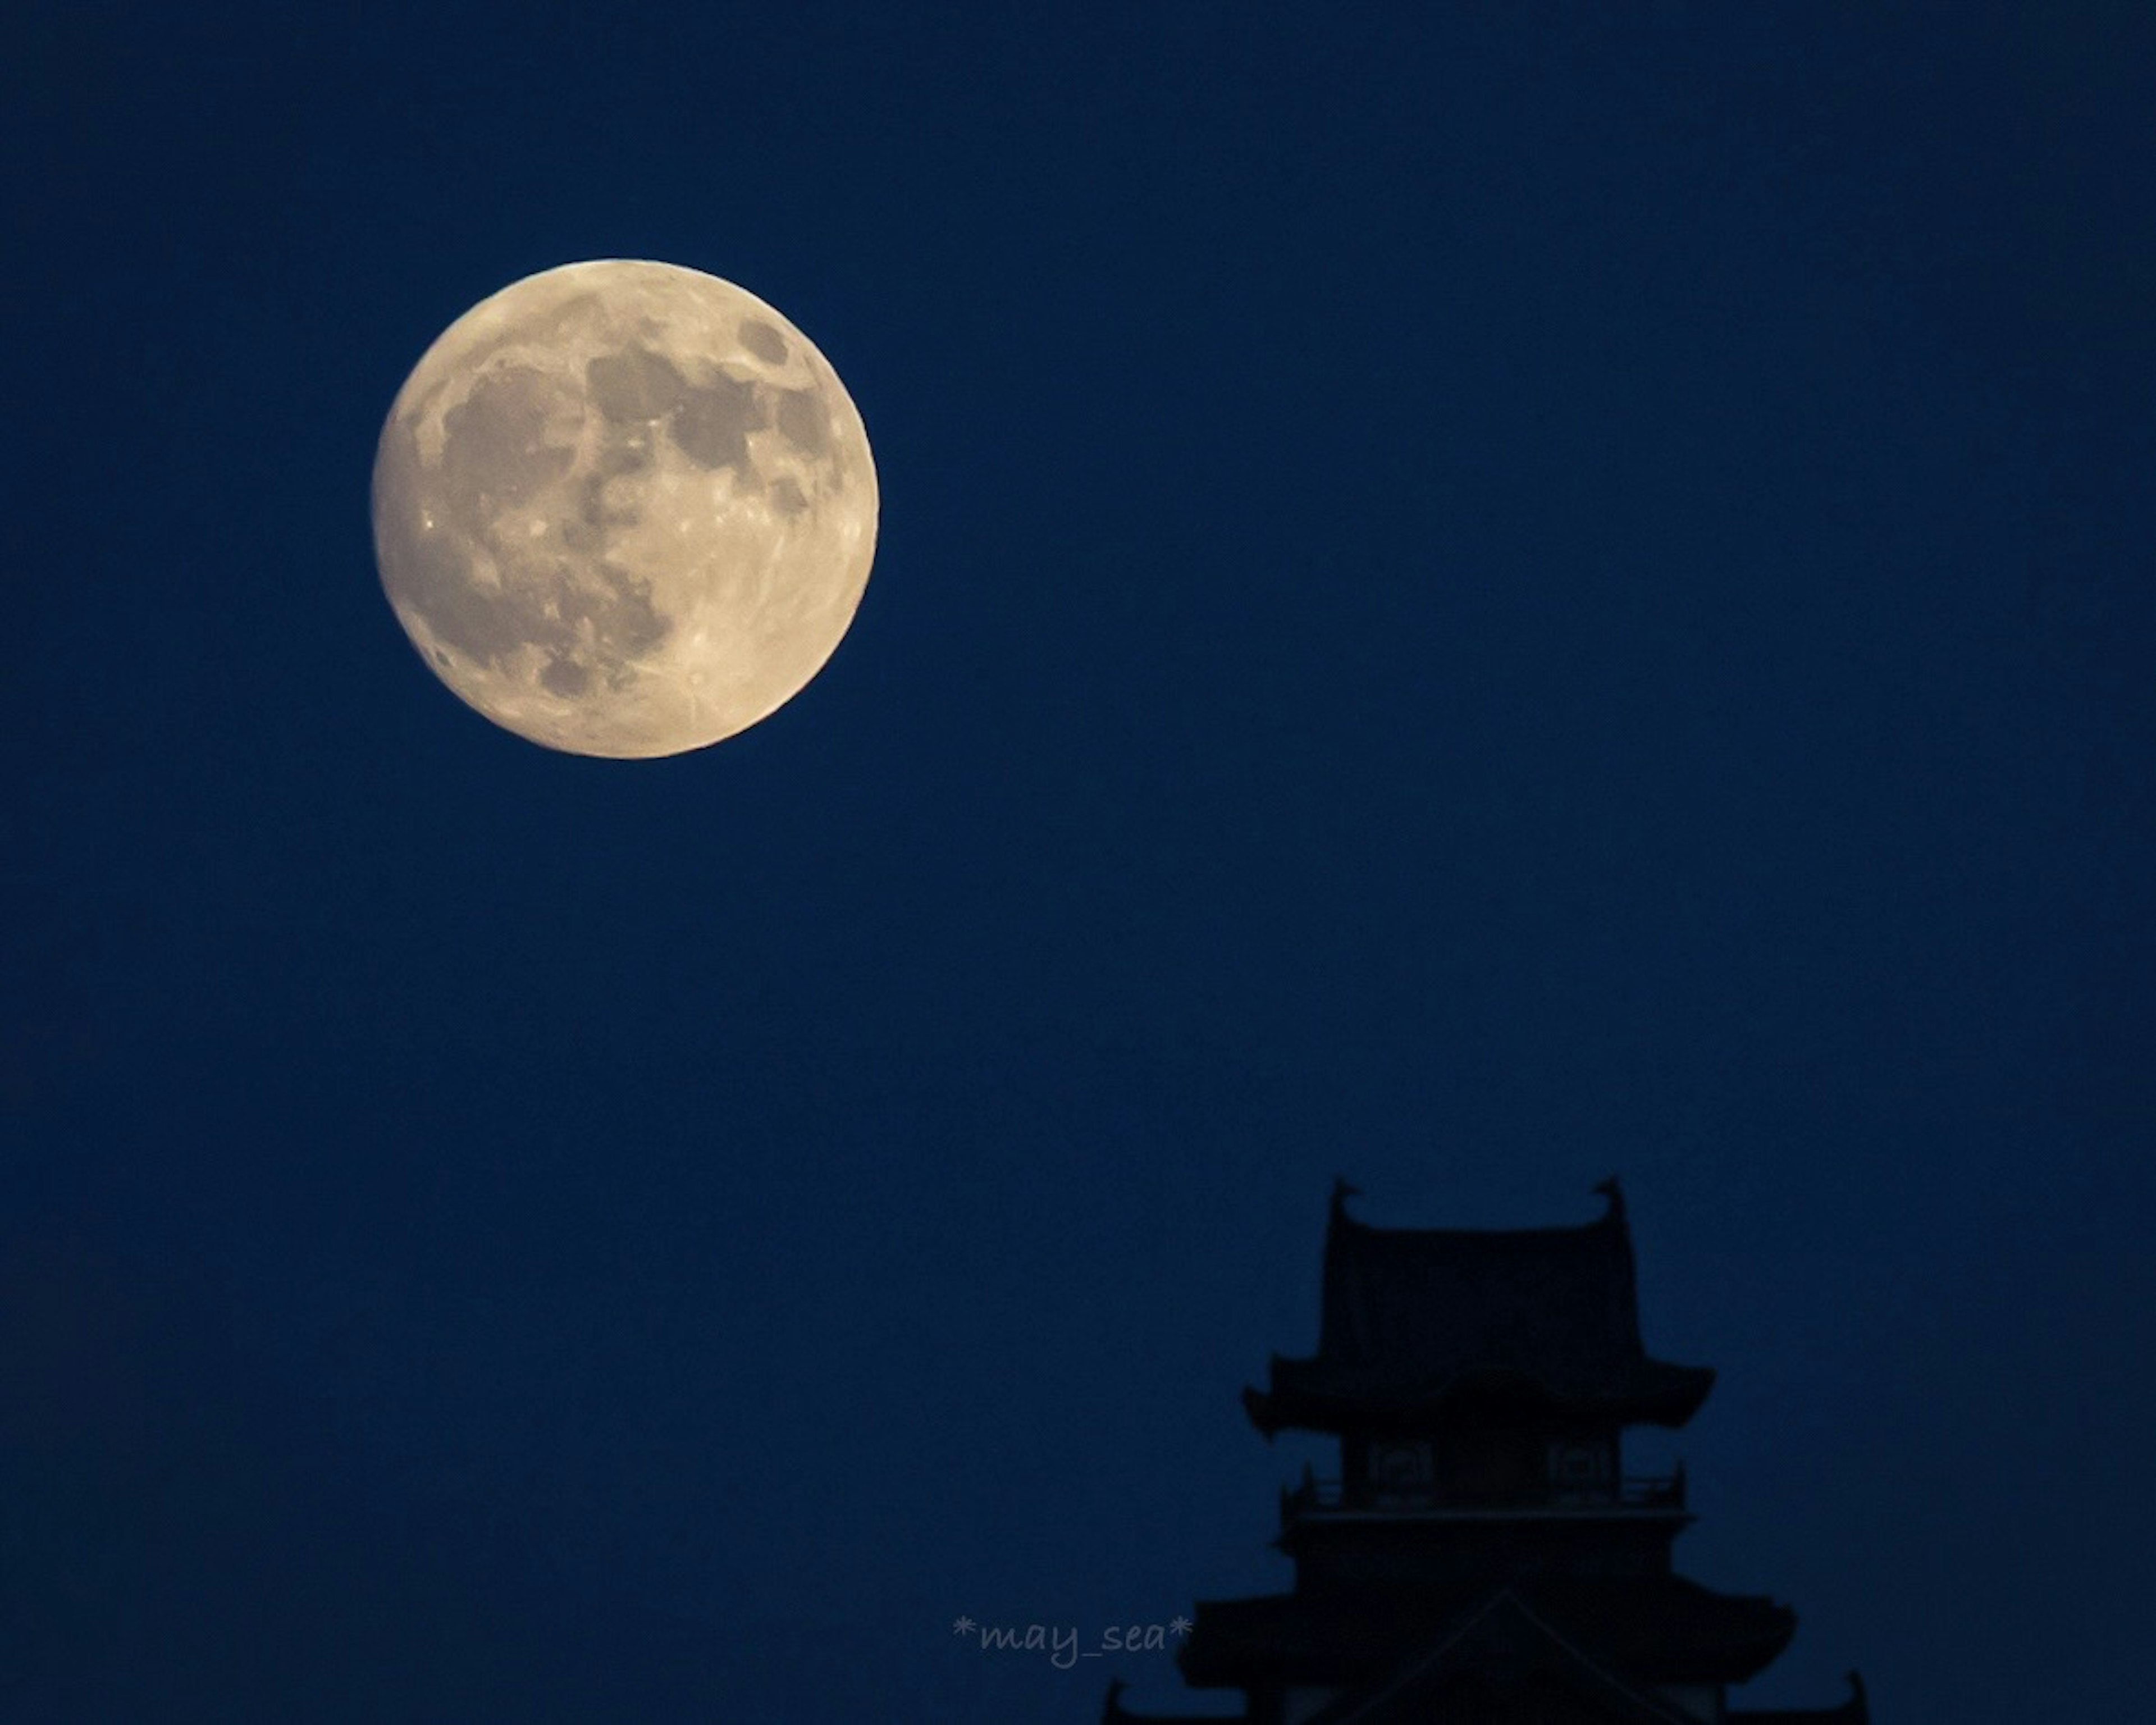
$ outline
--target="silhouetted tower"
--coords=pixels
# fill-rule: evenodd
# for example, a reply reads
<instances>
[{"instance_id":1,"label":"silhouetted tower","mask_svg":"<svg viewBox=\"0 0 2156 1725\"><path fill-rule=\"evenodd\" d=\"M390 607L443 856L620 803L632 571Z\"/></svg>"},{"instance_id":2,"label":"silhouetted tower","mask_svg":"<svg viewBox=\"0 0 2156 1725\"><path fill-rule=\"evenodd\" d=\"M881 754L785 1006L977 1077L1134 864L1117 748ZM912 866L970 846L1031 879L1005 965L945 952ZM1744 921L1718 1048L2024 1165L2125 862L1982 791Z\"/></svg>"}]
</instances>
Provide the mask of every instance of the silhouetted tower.
<instances>
[{"instance_id":1,"label":"silhouetted tower","mask_svg":"<svg viewBox=\"0 0 2156 1725\"><path fill-rule=\"evenodd\" d=\"M1840 1707L1800 1712L1730 1710L1726 1691L1762 1671L1789 1644L1795 1615L1766 1597L1722 1595L1673 1573L1671 1544L1690 1521L1684 1476L1632 1477L1623 1471L1622 1435L1633 1425L1682 1426L1707 1398L1715 1373L1650 1358L1640 1338L1633 1253L1620 1188L1609 1181L1605 1215L1582 1227L1496 1231L1373 1229L1347 1214L1353 1188L1336 1184L1326 1240L1319 1348L1310 1359L1272 1358L1269 1388L1243 1393L1250 1420L1267 1437L1290 1428L1337 1436L1340 1475L1281 1492L1280 1546L1295 1562L1295 1589L1286 1594L1200 1604L1178 1663L1193 1687L1242 1690L1252 1725L1861 1725L1869 1719L1860 1680ZM1126 1711L1111 1686L1103 1719L1175 1722Z\"/></svg>"}]
</instances>

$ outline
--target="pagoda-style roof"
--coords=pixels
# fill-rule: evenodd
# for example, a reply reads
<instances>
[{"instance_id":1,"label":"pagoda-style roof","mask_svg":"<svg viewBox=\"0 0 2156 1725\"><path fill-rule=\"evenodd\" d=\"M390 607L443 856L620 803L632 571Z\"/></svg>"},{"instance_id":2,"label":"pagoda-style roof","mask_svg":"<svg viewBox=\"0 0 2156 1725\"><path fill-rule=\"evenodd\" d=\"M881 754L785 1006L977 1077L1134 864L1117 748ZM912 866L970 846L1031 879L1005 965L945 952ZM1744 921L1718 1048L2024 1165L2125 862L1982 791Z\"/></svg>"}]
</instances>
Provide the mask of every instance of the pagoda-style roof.
<instances>
[{"instance_id":1,"label":"pagoda-style roof","mask_svg":"<svg viewBox=\"0 0 2156 1725\"><path fill-rule=\"evenodd\" d=\"M1347 1679L1331 1676L1317 1686L1340 1691L1308 1718L1311 1725L1424 1725L1438 1719L1531 1722L1534 1725L1698 1725L1698 1717L1632 1674L1621 1671L1510 1587L1484 1594L1383 1662ZM1111 1686L1102 1715L1103 1725L1196 1725L1195 1717L1134 1715L1121 1707L1119 1683Z\"/></svg>"},{"instance_id":2,"label":"pagoda-style roof","mask_svg":"<svg viewBox=\"0 0 2156 1725\"><path fill-rule=\"evenodd\" d=\"M1309 1725L1419 1725L1440 1717L1532 1722L1536 1725L1697 1725L1697 1716L1619 1671L1583 1647L1508 1588L1484 1601L1375 1681L1343 1695L1312 1716Z\"/></svg>"},{"instance_id":3,"label":"pagoda-style roof","mask_svg":"<svg viewBox=\"0 0 2156 1725\"><path fill-rule=\"evenodd\" d=\"M1464 1404L1506 1402L1604 1421L1680 1426L1698 1409L1713 1384L1712 1370L1661 1363L1647 1356L1640 1337L1634 1257L1621 1192L1614 1178L1599 1189L1609 1199L1604 1215L1583 1226L1510 1230L1411 1230L1369 1227L1346 1212L1353 1188L1336 1184L1325 1246L1320 1343L1312 1358L1271 1358L1270 1389L1245 1390L1244 1404L1254 1424L1269 1437L1276 1430L1424 1430Z\"/></svg>"},{"instance_id":4,"label":"pagoda-style roof","mask_svg":"<svg viewBox=\"0 0 2156 1725\"><path fill-rule=\"evenodd\" d=\"M1346 1588L1198 1603L1194 1630L1177 1656L1187 1681L1199 1687L1244 1687L1261 1678L1300 1684L1369 1683L1438 1645L1499 1597L1507 1597L1600 1663L1650 1683L1739 1683L1755 1676L1785 1650L1795 1630L1794 1611L1764 1596L1723 1594L1678 1575L1550 1576L1444 1586Z\"/></svg>"},{"instance_id":5,"label":"pagoda-style roof","mask_svg":"<svg viewBox=\"0 0 2156 1725\"><path fill-rule=\"evenodd\" d=\"M1607 1633L1584 1639L1543 1600L1509 1585L1488 1591L1435 1619L1420 1635L1342 1684L1337 1676L1317 1686L1342 1690L1311 1718L1311 1725L1424 1725L1433 1719L1517 1720L1545 1725L1697 1725L1697 1714L1676 1705L1664 1689L1670 1671L1623 1670L1611 1659ZM1851 1671L1849 1697L1839 1706L1813 1709L1728 1710L1729 1725L1871 1725L1861 1677ZM1218 1725L1220 1715L1136 1713L1122 1705L1127 1686L1119 1679L1108 1685L1101 1725ZM1762 1626L1786 1642L1791 1618L1784 1608L1772 1607L1783 1621ZM1760 1602L1723 1599L1723 1606L1753 1606Z\"/></svg>"}]
</instances>

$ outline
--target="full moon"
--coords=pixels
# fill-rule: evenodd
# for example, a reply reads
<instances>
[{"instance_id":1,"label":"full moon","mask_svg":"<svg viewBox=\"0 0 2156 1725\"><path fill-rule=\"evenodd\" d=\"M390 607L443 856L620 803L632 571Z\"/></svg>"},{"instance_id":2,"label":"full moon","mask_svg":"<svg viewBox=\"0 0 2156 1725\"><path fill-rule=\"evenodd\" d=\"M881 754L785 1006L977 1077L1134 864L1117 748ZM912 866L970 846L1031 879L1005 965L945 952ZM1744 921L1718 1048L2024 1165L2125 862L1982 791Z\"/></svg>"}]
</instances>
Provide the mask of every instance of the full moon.
<instances>
[{"instance_id":1,"label":"full moon","mask_svg":"<svg viewBox=\"0 0 2156 1725\"><path fill-rule=\"evenodd\" d=\"M808 338L753 294L711 275L659 262L608 260L567 264L515 282L459 318L426 352L398 395L380 438L372 479L372 523L377 565L390 604L423 660L456 696L499 726L557 751L618 758L667 756L707 746L762 720L799 691L829 660L856 611L873 558L879 497L865 429L838 376Z\"/></svg>"}]
</instances>

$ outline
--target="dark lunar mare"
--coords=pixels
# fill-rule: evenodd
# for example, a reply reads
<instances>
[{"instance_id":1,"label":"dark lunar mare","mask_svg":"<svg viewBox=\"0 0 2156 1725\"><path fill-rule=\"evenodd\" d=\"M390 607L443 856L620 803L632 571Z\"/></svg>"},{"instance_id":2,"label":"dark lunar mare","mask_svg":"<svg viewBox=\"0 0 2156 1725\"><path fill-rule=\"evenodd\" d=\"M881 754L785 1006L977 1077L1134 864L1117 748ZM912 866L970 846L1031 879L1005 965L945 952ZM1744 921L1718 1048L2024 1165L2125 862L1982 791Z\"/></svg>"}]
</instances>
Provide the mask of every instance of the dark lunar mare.
<instances>
[{"instance_id":1,"label":"dark lunar mare","mask_svg":"<svg viewBox=\"0 0 2156 1725\"><path fill-rule=\"evenodd\" d=\"M526 502L569 472L574 447L547 440L549 424L574 423L575 398L559 382L530 368L509 367L479 380L467 400L445 413L441 495L448 518L438 530L384 548L383 568L393 598L416 610L442 643L475 661L503 670L519 649L535 645L551 654L542 685L566 698L587 691L593 671L572 658L588 624L601 665L617 681L624 666L665 642L671 625L653 606L650 586L610 563L574 563L558 551L501 539L495 531L503 511ZM634 432L610 429L598 474L583 488L579 518L560 527L567 549L586 558L603 553L607 528L633 523L634 512L607 510L600 490L607 476L648 466L650 454ZM388 429L377 475L389 519L416 522L424 506L423 465L413 424L406 419ZM666 380L647 371L632 375L608 398L619 408L624 389L661 393ZM500 588L479 583L471 573L475 546L486 547L501 578Z\"/></svg>"},{"instance_id":2,"label":"dark lunar mare","mask_svg":"<svg viewBox=\"0 0 2156 1725\"><path fill-rule=\"evenodd\" d=\"M605 559L609 538L639 519L636 510L607 499L608 480L649 470L660 435L705 470L732 468L740 490L764 489L750 460L749 434L771 427L808 456L824 459L832 450L828 410L817 389L784 390L718 371L694 381L666 355L634 342L587 362L581 400L573 383L534 367L508 363L484 371L464 400L445 412L439 494L448 518L435 530L384 549L383 568L393 597L417 612L442 644L474 661L504 671L518 652L534 645L550 655L539 682L564 699L588 694L597 675L619 687L633 664L664 643L672 626L653 606L651 587ZM593 470L576 485L573 511L537 542L497 533L503 512L526 504L569 475L576 459L575 438L562 429L590 423L587 410L597 415L600 440ZM388 427L377 480L391 520L417 523L426 490L413 412ZM785 339L772 326L751 319L740 327L744 347L771 363L785 358ZM771 506L788 517L807 511L810 499L790 475L770 484ZM501 578L499 588L474 579L474 550L484 547ZM597 645L596 666L578 656L586 626Z\"/></svg>"}]
</instances>

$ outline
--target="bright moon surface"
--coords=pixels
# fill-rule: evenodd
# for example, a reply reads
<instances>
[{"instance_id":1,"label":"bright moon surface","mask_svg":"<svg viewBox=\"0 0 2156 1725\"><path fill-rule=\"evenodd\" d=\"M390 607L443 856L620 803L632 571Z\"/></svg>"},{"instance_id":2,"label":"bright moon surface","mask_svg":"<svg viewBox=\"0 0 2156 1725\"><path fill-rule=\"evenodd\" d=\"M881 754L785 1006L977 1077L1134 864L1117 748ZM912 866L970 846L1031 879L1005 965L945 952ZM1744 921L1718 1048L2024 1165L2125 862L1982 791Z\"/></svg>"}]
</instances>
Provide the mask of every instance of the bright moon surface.
<instances>
[{"instance_id":1,"label":"bright moon surface","mask_svg":"<svg viewBox=\"0 0 2156 1725\"><path fill-rule=\"evenodd\" d=\"M609 260L568 264L521 280L466 312L427 351L397 397L380 439L373 476L372 516L377 565L392 606L424 660L458 697L499 725L548 748L608 757L662 757L704 747L756 724L804 687L837 647L861 598L873 557L879 495L866 434L853 402L819 351L784 317L744 289L699 271L653 261Z\"/></svg>"}]
</instances>

